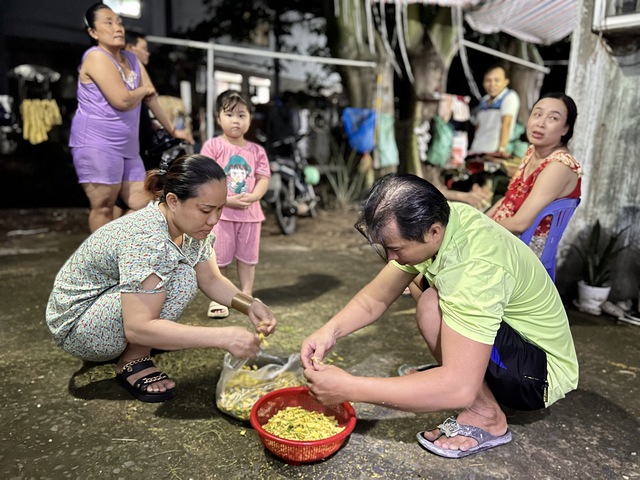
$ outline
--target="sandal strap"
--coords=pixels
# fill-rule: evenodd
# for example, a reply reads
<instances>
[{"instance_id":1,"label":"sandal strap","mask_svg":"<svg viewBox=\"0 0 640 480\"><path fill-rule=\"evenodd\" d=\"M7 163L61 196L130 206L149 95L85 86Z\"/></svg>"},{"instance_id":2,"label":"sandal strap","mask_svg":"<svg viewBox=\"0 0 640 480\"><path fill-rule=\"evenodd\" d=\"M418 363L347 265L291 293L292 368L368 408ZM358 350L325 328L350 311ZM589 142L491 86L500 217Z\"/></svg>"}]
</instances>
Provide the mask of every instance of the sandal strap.
<instances>
[{"instance_id":1,"label":"sandal strap","mask_svg":"<svg viewBox=\"0 0 640 480\"><path fill-rule=\"evenodd\" d=\"M449 438L454 437L461 433L461 425L457 421L456 417L452 416L447 418L444 422L437 427L440 431L442 436L442 434Z\"/></svg>"},{"instance_id":2,"label":"sandal strap","mask_svg":"<svg viewBox=\"0 0 640 480\"><path fill-rule=\"evenodd\" d=\"M134 374L148 368L154 367L151 357L147 356L132 361L124 365L121 373L120 374L125 379Z\"/></svg>"},{"instance_id":3,"label":"sandal strap","mask_svg":"<svg viewBox=\"0 0 640 480\"><path fill-rule=\"evenodd\" d=\"M509 430L504 434L500 436L495 436L481 428L469 425L459 424L456 417L449 417L440 425L438 427L443 434L448 437L454 437L458 435L472 438L478 442L478 445L482 445L483 443L503 437L509 433Z\"/></svg>"},{"instance_id":4,"label":"sandal strap","mask_svg":"<svg viewBox=\"0 0 640 480\"><path fill-rule=\"evenodd\" d=\"M142 377L135 382L134 387L141 390L146 391L146 387L151 384L163 380L170 378L166 373L162 372L155 372Z\"/></svg>"}]
</instances>

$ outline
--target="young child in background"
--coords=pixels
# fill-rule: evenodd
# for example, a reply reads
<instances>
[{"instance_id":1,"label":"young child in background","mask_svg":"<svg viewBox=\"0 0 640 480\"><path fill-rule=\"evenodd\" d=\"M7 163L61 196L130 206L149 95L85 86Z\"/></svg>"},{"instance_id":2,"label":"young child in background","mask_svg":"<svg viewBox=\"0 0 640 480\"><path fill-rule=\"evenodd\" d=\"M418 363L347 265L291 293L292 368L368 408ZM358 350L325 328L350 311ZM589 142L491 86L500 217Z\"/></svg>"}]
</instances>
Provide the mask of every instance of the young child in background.
<instances>
[{"instance_id":1,"label":"young child in background","mask_svg":"<svg viewBox=\"0 0 640 480\"><path fill-rule=\"evenodd\" d=\"M224 170L227 176L227 202L223 209L220 220L213 229L216 236L214 247L218 266L223 275L227 278L227 268L236 258L240 290L247 295L252 295L256 268L259 258L259 246L261 231L261 223L265 218L259 201L267 191L270 174L269 163L264 148L252 142L245 140L244 136L250 127L251 117L249 102L237 91L227 90L219 95L216 102L216 119L223 132L222 135L206 140L200 153L214 159ZM227 307L212 301L207 314L211 318L225 318L229 313Z\"/></svg>"}]
</instances>

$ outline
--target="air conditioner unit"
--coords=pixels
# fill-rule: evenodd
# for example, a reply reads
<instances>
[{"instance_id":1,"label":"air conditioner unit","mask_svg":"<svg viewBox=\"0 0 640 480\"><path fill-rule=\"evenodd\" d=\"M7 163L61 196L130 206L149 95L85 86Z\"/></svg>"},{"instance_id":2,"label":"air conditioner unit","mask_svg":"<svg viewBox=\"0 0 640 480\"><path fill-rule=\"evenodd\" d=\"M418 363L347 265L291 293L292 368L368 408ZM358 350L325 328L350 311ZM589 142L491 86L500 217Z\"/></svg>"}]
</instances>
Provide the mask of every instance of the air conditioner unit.
<instances>
[{"instance_id":1,"label":"air conditioner unit","mask_svg":"<svg viewBox=\"0 0 640 480\"><path fill-rule=\"evenodd\" d=\"M595 0L594 5L594 11L592 29L596 33L600 33L608 35L628 35L640 32L640 0Z\"/></svg>"}]
</instances>

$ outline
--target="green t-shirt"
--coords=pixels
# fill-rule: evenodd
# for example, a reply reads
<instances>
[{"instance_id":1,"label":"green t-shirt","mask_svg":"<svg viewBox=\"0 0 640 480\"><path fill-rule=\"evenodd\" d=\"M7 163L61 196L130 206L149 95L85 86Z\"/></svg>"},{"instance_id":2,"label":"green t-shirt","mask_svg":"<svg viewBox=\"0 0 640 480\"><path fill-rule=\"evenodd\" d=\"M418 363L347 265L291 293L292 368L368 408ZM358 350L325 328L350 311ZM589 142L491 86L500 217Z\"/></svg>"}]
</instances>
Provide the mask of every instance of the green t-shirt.
<instances>
[{"instance_id":1,"label":"green t-shirt","mask_svg":"<svg viewBox=\"0 0 640 480\"><path fill-rule=\"evenodd\" d=\"M442 244L435 258L414 266L393 263L404 272L423 274L431 286L437 288L443 319L449 327L464 336L481 343L492 344L503 320L526 340L542 349L547 354L549 388L547 407L562 397L578 385L578 363L566 313L556 288L539 260L526 244L488 217L466 204L450 203L451 213Z\"/></svg>"}]
</instances>

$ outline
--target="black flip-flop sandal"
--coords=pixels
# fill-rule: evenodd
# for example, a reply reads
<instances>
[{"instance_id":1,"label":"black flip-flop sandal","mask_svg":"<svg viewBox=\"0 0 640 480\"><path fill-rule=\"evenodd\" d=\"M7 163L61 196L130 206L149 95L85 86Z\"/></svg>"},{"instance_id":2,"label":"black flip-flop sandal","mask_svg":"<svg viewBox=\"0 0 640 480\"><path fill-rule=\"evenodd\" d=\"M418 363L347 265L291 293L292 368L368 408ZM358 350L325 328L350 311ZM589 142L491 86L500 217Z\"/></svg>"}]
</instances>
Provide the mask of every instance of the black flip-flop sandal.
<instances>
[{"instance_id":1,"label":"black flip-flop sandal","mask_svg":"<svg viewBox=\"0 0 640 480\"><path fill-rule=\"evenodd\" d=\"M153 403L166 401L174 397L175 393L175 388L162 392L147 392L147 387L152 384L169 378L168 374L161 372L154 372L140 378L132 385L127 380L130 376L145 369L155 367L150 357L142 357L124 365L122 372L116 374L116 382L125 389L135 398L140 401Z\"/></svg>"}]
</instances>

